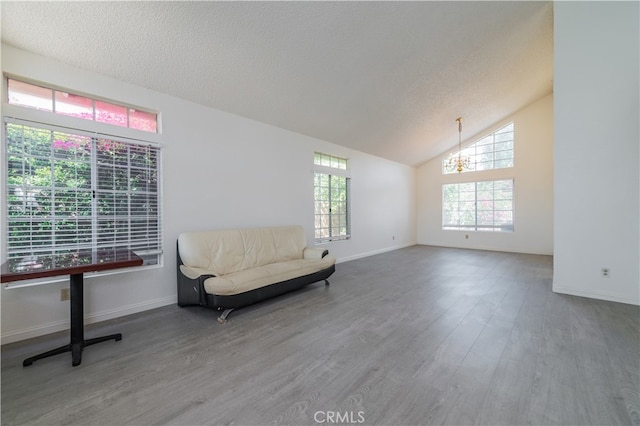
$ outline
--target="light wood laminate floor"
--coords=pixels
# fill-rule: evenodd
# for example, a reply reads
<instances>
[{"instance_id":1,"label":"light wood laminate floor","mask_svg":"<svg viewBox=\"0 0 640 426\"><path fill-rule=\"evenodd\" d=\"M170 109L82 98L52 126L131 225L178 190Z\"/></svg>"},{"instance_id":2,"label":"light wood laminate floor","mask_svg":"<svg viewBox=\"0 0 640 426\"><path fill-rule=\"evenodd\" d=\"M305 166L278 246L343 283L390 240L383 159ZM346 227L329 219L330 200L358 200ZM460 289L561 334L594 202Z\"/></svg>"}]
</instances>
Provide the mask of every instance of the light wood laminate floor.
<instances>
[{"instance_id":1,"label":"light wood laminate floor","mask_svg":"<svg viewBox=\"0 0 640 426\"><path fill-rule=\"evenodd\" d=\"M170 306L86 327L86 337L122 331L124 340L107 342L85 349L81 366L72 368L70 354L54 356L23 369L21 359L69 341L65 332L2 346L2 425L90 425L311 424L328 420L376 425L474 424L640 425L640 307L551 293L552 257L418 246L338 264L329 288L318 282L297 292L232 313L226 325L217 324L216 312L203 308Z\"/></svg>"}]
</instances>

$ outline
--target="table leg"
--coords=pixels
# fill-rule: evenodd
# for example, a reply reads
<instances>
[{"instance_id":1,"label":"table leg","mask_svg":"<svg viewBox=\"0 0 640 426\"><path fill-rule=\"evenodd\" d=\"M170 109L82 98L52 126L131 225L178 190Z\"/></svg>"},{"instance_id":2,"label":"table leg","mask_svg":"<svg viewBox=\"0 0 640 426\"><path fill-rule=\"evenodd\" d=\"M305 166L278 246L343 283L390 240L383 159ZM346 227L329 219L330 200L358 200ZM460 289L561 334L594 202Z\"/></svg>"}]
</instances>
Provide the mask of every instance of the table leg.
<instances>
[{"instance_id":1,"label":"table leg","mask_svg":"<svg viewBox=\"0 0 640 426\"><path fill-rule=\"evenodd\" d=\"M26 359L23 362L23 367L30 366L34 361L55 355L66 352L70 351L70 344L68 344L58 348L48 351Z\"/></svg>"},{"instance_id":2,"label":"table leg","mask_svg":"<svg viewBox=\"0 0 640 426\"><path fill-rule=\"evenodd\" d=\"M83 294L83 274L74 274L70 276L70 330L70 344L72 355L72 365L76 366L80 364L84 343Z\"/></svg>"},{"instance_id":3,"label":"table leg","mask_svg":"<svg viewBox=\"0 0 640 426\"><path fill-rule=\"evenodd\" d=\"M70 276L70 343L60 347L37 355L26 359L22 362L24 367L31 365L34 361L69 351L72 353L72 366L80 365L82 357L82 352L85 347L109 340L120 341L122 337L121 333L84 340L83 298L83 273L78 274L74 274Z\"/></svg>"}]
</instances>

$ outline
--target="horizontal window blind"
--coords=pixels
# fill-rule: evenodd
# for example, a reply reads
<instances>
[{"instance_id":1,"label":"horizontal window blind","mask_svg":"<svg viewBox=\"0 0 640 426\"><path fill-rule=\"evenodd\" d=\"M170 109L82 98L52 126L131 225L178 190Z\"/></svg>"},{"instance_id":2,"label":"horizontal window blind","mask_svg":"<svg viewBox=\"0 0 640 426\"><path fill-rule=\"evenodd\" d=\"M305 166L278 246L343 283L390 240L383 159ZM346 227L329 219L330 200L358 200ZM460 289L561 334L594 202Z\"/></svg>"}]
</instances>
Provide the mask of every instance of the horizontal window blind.
<instances>
[{"instance_id":1,"label":"horizontal window blind","mask_svg":"<svg viewBox=\"0 0 640 426\"><path fill-rule=\"evenodd\" d=\"M514 231L513 206L513 190L514 182L513 179L473 182L443 185L443 230L468 230L510 232Z\"/></svg>"},{"instance_id":2,"label":"horizontal window blind","mask_svg":"<svg viewBox=\"0 0 640 426\"><path fill-rule=\"evenodd\" d=\"M123 140L103 135L16 121L8 119L5 124L7 169L7 250L9 259L33 254L66 252L84 248L130 248L142 257L146 264L158 264L162 251L162 232L160 186L160 147L142 142Z\"/></svg>"}]
</instances>

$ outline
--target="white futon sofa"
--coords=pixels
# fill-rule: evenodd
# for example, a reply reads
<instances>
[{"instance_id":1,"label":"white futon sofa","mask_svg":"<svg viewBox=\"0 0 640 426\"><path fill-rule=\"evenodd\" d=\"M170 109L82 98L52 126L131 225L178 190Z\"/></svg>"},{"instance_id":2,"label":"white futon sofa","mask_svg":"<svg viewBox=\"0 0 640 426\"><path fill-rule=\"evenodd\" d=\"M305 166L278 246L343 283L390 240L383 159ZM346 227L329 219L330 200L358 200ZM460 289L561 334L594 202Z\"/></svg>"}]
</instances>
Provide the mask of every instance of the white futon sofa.
<instances>
[{"instance_id":1,"label":"white futon sofa","mask_svg":"<svg viewBox=\"0 0 640 426\"><path fill-rule=\"evenodd\" d=\"M217 320L222 323L233 309L248 305L295 290L312 283L324 280L326 285L330 284L327 279L335 270L335 257L329 254L327 250L307 247L304 229L300 226L234 229L180 233L177 243L177 286L179 306L199 305L225 311Z\"/></svg>"}]
</instances>

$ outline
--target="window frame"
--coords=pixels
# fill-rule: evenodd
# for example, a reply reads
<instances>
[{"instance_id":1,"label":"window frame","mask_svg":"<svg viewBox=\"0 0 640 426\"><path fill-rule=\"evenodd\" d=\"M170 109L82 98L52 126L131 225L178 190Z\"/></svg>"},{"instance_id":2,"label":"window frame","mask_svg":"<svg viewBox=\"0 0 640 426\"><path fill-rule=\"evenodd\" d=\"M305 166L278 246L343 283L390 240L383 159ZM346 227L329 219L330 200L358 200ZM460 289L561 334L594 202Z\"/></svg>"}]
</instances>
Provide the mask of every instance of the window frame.
<instances>
[{"instance_id":1,"label":"window frame","mask_svg":"<svg viewBox=\"0 0 640 426\"><path fill-rule=\"evenodd\" d=\"M106 123L87 120L80 118L61 115L48 111L43 111L8 103L8 79L13 79L31 84L42 86L42 84L11 75L3 75L3 90L1 136L3 144L1 157L3 162L2 185L3 190L7 194L8 180L8 153L6 125L7 121L18 122L28 126L52 129L72 134L81 134L93 137L102 137L130 144L152 147L157 150L157 214L158 224L157 228L159 249L156 263L151 265L147 264L131 269L135 270L164 267L164 252L163 194L161 128L161 113L156 113L156 124L157 134L133 128L119 126ZM8 244L9 228L8 224L9 214L9 195L1 197L4 219L0 231L4 242L1 246L2 257L5 261L9 255ZM11 287L19 287L61 281L57 278L26 281ZM129 269L122 269L91 274L87 274L88 277L126 273ZM120 103L115 103L146 112L150 110ZM45 85L54 90L67 90L53 85ZM102 100L98 96L93 99Z\"/></svg>"},{"instance_id":2,"label":"window frame","mask_svg":"<svg viewBox=\"0 0 640 426\"><path fill-rule=\"evenodd\" d=\"M463 174L461 173L475 172L504 169L515 167L515 122L512 121L504 125L469 144L463 147L461 151L456 151L442 160L442 175ZM454 169L452 170L447 169L447 164L451 156L457 159L458 155L470 158L470 165L469 169L464 169L460 172ZM510 132L512 135L511 139L496 141L497 135L502 135ZM496 149L497 145L507 143L511 142L511 149ZM496 158L496 154L502 152L511 152L511 156L504 158ZM483 155L491 155L493 159L479 162L477 158ZM510 165L497 167L495 165L497 161L510 161ZM493 163L490 167L478 169L476 165L489 162ZM491 146L491 149L484 151L484 147ZM490 142L486 142L488 138L492 138ZM504 131L510 127L512 129ZM478 152L479 150L485 152Z\"/></svg>"},{"instance_id":3,"label":"window frame","mask_svg":"<svg viewBox=\"0 0 640 426\"><path fill-rule=\"evenodd\" d=\"M503 178L501 179L495 179L450 183L442 183L441 199L442 207L441 211L442 217L441 226L443 231L461 231L484 232L515 233L515 178ZM473 224L466 225L458 223L447 223L446 219L448 216L446 208L448 203L453 201L446 201L446 187L451 186L457 186L458 190L457 213L465 210L460 208L460 185L473 185L474 191L464 191L467 193L473 193L473 200L461 201L464 203L473 204ZM478 184L491 183L493 184L491 203L494 205L491 210L478 210ZM499 182L510 182L510 190L511 197L508 199L502 199L496 200L495 195L495 184ZM478 211L491 211L494 219L494 225L478 224ZM496 211L501 211L510 212L511 216L511 223L495 225L495 215ZM511 210L496 210L495 205L496 201L506 201L510 201L511 206Z\"/></svg>"},{"instance_id":4,"label":"window frame","mask_svg":"<svg viewBox=\"0 0 640 426\"><path fill-rule=\"evenodd\" d=\"M314 239L316 243L326 243L336 241L343 241L351 239L351 179L348 159L315 151L314 156ZM344 179L344 200L339 200L340 194L334 196L332 179ZM333 212L335 203L342 205L343 210L337 213ZM324 187L327 192L327 198L317 198ZM322 203L329 203L328 211L320 211ZM319 185L320 176L326 176L326 185ZM321 235L322 230L327 230L329 235ZM328 224L328 226L319 226L322 224ZM336 217L338 222L334 224ZM344 233L340 229L344 227Z\"/></svg>"},{"instance_id":5,"label":"window frame","mask_svg":"<svg viewBox=\"0 0 640 426\"><path fill-rule=\"evenodd\" d=\"M50 85L10 76L4 76L4 103L9 106L41 112L58 116L71 117L89 122L97 123L101 123L118 128L123 128L150 134L156 134L160 133L160 115L158 112L95 96L85 94L75 91L61 88ZM49 92L51 104L50 108L40 108L36 106L17 103L12 102L10 96L10 86L11 82L26 85ZM60 102L57 95L66 96L75 96L91 103L91 110L90 117L75 114L60 112L57 107ZM110 123L98 117L99 104L103 104L115 107L124 108L126 112L126 125ZM155 126L153 130L148 130L137 127L132 127L132 115L137 112L154 115L153 125Z\"/></svg>"}]
</instances>

